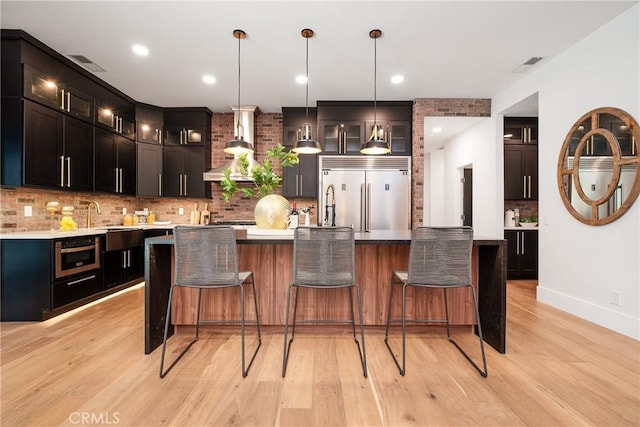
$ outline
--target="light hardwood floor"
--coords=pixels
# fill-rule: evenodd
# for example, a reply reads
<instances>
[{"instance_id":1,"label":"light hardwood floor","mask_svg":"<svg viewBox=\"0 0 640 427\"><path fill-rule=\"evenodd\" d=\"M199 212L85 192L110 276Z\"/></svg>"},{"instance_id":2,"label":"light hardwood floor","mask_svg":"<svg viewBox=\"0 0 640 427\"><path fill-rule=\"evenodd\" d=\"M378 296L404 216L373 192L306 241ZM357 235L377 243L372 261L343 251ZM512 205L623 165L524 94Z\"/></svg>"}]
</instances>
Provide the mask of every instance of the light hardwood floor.
<instances>
[{"instance_id":1,"label":"light hardwood floor","mask_svg":"<svg viewBox=\"0 0 640 427\"><path fill-rule=\"evenodd\" d=\"M345 426L464 425L607 426L640 425L640 343L579 319L535 301L535 282L515 281L508 284L507 354L502 355L487 346L489 378L483 379L439 332L413 333L408 340L407 375L400 377L385 346L381 330L367 330L366 343L370 377L363 378L354 342L348 334L300 333L294 342L286 378L280 375L283 342L280 329L265 332L263 345L247 378L241 378L238 334L207 332L164 380L158 378L160 350L145 356L143 350L143 289L139 287L75 313L38 323L3 323L1 334L1 426L105 425L138 426L178 425L183 426ZM471 335L458 338L476 356L477 342ZM172 339L172 351L186 338L182 335Z\"/></svg>"}]
</instances>

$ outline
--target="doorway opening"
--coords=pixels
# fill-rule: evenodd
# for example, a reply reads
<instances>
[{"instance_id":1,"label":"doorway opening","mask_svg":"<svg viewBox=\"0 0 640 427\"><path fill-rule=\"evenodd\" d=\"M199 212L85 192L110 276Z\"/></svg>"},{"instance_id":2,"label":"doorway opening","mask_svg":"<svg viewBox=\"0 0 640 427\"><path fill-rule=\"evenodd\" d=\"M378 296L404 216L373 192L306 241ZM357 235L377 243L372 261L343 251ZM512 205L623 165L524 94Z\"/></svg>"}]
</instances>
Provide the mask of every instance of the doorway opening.
<instances>
[{"instance_id":1,"label":"doorway opening","mask_svg":"<svg viewBox=\"0 0 640 427\"><path fill-rule=\"evenodd\" d=\"M462 212L460 216L461 220L463 226L473 226L473 171L471 166L463 167L461 180L462 188Z\"/></svg>"}]
</instances>

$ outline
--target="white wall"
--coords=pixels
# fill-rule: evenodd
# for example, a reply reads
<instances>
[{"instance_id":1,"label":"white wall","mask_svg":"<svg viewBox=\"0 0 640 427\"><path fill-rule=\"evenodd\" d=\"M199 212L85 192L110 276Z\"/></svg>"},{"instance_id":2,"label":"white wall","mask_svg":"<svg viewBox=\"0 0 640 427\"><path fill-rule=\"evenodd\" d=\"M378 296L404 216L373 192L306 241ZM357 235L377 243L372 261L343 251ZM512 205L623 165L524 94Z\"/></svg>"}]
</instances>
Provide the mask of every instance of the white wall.
<instances>
[{"instance_id":1,"label":"white wall","mask_svg":"<svg viewBox=\"0 0 640 427\"><path fill-rule=\"evenodd\" d=\"M492 99L492 116L496 117L507 108L535 92L539 92L539 194L540 230L538 299L610 329L640 340L640 199L636 201L629 211L615 222L602 226L587 226L574 219L564 208L557 189L556 166L560 148L568 130L581 115L594 108L609 106L621 108L640 121L640 4L631 8L556 57L550 59L523 79ZM622 306L610 304L610 294L613 289L622 293Z\"/></svg>"}]
</instances>

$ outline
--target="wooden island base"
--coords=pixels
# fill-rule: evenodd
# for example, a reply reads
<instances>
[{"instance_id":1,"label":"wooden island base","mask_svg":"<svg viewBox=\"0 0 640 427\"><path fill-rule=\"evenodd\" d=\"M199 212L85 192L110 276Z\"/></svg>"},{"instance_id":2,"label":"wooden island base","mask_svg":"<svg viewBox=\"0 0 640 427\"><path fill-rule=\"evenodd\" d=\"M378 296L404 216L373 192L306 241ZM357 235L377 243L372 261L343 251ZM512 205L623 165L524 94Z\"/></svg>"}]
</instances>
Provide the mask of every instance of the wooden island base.
<instances>
[{"instance_id":1,"label":"wooden island base","mask_svg":"<svg viewBox=\"0 0 640 427\"><path fill-rule=\"evenodd\" d=\"M411 232L373 232L369 233L356 233L356 278L362 294L364 324L368 326L383 326L386 321L391 275L394 270L407 270ZM261 325L284 325L286 293L292 277L293 247L291 238L247 238L245 231L237 231L240 270L252 270L255 276ZM485 341L501 352L506 351L504 342L506 266L504 240L474 238L472 276L479 295L480 313ZM149 353L161 344L169 289L172 276L172 258L173 238L169 236L147 239L145 246L145 275L146 285L145 308L145 353ZM346 320L350 318L347 289L334 290L300 289L297 320ZM238 289L207 290L203 295L201 319L239 320ZM442 290L407 289L407 317L440 319L444 317ZM450 290L448 296L450 320L453 325L475 325L475 319L471 290L462 288ZM197 290L179 288L174 291L172 310L172 323L176 325L194 325L196 317ZM398 289L394 295L393 318L400 318L400 293ZM255 319L252 300L245 307L247 319Z\"/></svg>"}]
</instances>

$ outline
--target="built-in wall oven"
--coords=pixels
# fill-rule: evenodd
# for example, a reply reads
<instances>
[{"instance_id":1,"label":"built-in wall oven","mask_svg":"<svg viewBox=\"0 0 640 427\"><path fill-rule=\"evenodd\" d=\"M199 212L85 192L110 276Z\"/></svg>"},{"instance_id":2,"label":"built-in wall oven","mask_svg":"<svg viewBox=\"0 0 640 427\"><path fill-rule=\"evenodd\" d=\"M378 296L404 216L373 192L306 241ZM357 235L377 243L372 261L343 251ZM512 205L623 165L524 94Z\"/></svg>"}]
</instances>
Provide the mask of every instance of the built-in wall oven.
<instances>
[{"instance_id":1,"label":"built-in wall oven","mask_svg":"<svg viewBox=\"0 0 640 427\"><path fill-rule=\"evenodd\" d=\"M102 236L96 235L92 236L80 236L54 240L54 252L52 294L52 308L56 308L94 294L103 290L103 277L101 256Z\"/></svg>"}]
</instances>

